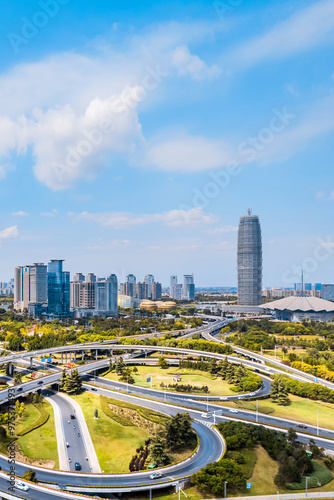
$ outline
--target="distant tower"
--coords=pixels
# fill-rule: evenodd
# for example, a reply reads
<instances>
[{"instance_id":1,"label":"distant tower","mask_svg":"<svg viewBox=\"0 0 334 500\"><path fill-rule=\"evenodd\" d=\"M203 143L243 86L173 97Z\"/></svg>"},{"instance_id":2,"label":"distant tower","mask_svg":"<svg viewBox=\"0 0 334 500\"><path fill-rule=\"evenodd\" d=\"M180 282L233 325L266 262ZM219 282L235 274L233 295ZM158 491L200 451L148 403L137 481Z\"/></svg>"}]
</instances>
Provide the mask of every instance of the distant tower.
<instances>
[{"instance_id":1,"label":"distant tower","mask_svg":"<svg viewBox=\"0 0 334 500\"><path fill-rule=\"evenodd\" d=\"M251 214L251 209L248 209L248 215L240 218L238 237L238 305L260 305L262 297L262 247L261 230L259 217Z\"/></svg>"}]
</instances>

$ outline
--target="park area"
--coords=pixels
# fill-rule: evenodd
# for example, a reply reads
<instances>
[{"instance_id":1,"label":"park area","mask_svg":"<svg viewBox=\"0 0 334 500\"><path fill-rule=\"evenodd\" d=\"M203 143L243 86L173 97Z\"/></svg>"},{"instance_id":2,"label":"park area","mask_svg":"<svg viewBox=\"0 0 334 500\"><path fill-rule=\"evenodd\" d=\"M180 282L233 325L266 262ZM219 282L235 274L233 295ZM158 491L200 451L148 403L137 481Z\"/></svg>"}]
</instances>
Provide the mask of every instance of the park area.
<instances>
[{"instance_id":1,"label":"park area","mask_svg":"<svg viewBox=\"0 0 334 500\"><path fill-rule=\"evenodd\" d=\"M158 390L163 389L161 384L167 385L167 390L177 392L177 389L173 388L168 388L169 384L173 385L177 383L184 385L189 385L199 387L207 386L209 390L209 395L214 396L235 395L235 392L231 391L229 383L219 377L213 376L208 372L198 370L194 370L186 368L172 367L164 368L148 366L137 366L137 372L132 373L132 377L134 378L134 385L148 388L151 387ZM114 372L108 372L106 378L117 381L121 378ZM198 391L199 394L207 394L203 391ZM146 379L152 378L152 383Z\"/></svg>"}]
</instances>

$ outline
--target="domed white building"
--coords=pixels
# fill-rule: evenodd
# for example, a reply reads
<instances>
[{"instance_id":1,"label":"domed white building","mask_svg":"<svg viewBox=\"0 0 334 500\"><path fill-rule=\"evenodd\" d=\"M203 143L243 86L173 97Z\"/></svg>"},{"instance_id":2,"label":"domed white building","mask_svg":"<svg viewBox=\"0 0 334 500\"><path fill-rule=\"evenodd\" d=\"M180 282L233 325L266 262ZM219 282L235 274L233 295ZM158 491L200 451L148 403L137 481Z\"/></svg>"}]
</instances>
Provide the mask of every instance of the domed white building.
<instances>
[{"instance_id":1,"label":"domed white building","mask_svg":"<svg viewBox=\"0 0 334 500\"><path fill-rule=\"evenodd\" d=\"M317 321L330 322L334 322L334 302L324 300L313 296L297 295L288 297L264 304L261 307L264 312L274 312L277 319L281 320L296 321L301 321L305 319Z\"/></svg>"}]
</instances>

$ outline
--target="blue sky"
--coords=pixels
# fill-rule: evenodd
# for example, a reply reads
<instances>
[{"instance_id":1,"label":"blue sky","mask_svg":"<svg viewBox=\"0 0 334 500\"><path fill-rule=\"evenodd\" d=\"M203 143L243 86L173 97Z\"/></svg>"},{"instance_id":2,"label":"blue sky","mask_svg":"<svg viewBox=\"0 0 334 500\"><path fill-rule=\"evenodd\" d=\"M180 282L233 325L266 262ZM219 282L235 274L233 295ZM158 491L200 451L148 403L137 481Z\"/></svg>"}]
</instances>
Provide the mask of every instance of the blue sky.
<instances>
[{"instance_id":1,"label":"blue sky","mask_svg":"<svg viewBox=\"0 0 334 500\"><path fill-rule=\"evenodd\" d=\"M14 3L3 0L0 24L0 182L2 205L0 228L0 280L11 278L14 266L63 257L68 271L105 275L115 271L121 282L129 272L140 278L149 272L166 285L170 274L195 274L197 286L236 285L236 248L238 219L250 206L261 219L264 256L264 286L292 286L304 267L307 282L333 282L334 239L333 228L334 184L333 180L334 70L332 54L334 42L334 5L331 0L294 2L242 0L162 2L59 0L18 0Z\"/></svg>"}]
</instances>

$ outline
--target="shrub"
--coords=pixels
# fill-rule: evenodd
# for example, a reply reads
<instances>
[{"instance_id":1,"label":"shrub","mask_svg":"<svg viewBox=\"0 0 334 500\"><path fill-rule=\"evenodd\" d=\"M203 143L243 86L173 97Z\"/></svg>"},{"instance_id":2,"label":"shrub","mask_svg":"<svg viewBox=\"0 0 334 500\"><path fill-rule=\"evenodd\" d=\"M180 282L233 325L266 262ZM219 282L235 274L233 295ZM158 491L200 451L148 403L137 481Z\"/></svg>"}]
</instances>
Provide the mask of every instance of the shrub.
<instances>
[{"instance_id":1,"label":"shrub","mask_svg":"<svg viewBox=\"0 0 334 500\"><path fill-rule=\"evenodd\" d=\"M19 436L23 436L29 433L45 424L48 420L50 416L50 415L45 409L43 406L43 403L37 403L39 404L34 404L35 408L39 411L40 415L38 419L32 424L24 429L18 434Z\"/></svg>"}]
</instances>

